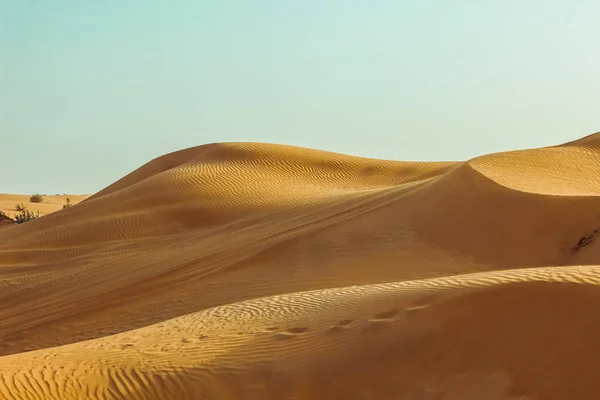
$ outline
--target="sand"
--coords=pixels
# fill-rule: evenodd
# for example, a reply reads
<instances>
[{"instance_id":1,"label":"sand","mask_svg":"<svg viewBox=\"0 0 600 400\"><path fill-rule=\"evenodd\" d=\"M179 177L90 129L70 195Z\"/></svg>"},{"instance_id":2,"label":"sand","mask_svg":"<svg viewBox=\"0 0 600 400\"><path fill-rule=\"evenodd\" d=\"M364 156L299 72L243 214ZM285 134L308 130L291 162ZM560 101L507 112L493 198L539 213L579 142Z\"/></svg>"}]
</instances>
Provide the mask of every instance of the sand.
<instances>
[{"instance_id":1,"label":"sand","mask_svg":"<svg viewBox=\"0 0 600 400\"><path fill-rule=\"evenodd\" d=\"M58 195L43 195L41 203L32 203L30 200L30 195L20 195L0 193L0 211L9 217L14 219L15 216L21 212L17 210L17 206L23 206L31 212L43 216L63 209L63 205L67 204L67 197L71 205L77 204L89 196L87 195L72 195L68 194Z\"/></svg>"},{"instance_id":2,"label":"sand","mask_svg":"<svg viewBox=\"0 0 600 400\"><path fill-rule=\"evenodd\" d=\"M403 162L368 159L303 148L259 143L228 143L200 146L159 157L94 195L77 198L77 205L62 211L62 199L52 199L42 219L0 229L0 399L358 399L481 400L599 399L600 388L594 367L600 357L600 318L600 247L595 239L600 227L600 133L564 145L487 155L463 162ZM9 211L19 198L0 195L0 210Z\"/></svg>"}]
</instances>

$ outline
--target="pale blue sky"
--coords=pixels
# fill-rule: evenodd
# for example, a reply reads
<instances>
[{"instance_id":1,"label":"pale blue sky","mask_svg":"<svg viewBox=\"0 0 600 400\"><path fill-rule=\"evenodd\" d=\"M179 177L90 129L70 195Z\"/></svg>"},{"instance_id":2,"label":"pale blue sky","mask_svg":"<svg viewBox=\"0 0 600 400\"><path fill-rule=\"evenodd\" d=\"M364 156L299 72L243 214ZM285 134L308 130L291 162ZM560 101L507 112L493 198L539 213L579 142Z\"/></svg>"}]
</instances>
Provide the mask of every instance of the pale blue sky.
<instances>
[{"instance_id":1,"label":"pale blue sky","mask_svg":"<svg viewBox=\"0 0 600 400\"><path fill-rule=\"evenodd\" d=\"M0 132L3 151L0 160L0 193L91 193L99 190L153 158L175 150L211 142L254 141L292 144L371 157L405 160L460 160L491 152L562 143L600 130L600 52L600 1L517 0L426 0L412 1L390 0L245 0L191 1L115 0L0 0Z\"/></svg>"}]
</instances>

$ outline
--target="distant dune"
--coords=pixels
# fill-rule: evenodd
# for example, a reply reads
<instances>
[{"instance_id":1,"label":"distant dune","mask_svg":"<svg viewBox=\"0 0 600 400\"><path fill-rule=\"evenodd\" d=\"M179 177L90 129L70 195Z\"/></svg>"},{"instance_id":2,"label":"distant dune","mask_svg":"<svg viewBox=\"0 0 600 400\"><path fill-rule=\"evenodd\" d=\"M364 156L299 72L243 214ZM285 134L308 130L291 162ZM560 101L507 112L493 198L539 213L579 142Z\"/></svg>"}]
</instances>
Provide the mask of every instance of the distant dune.
<instances>
[{"instance_id":1,"label":"distant dune","mask_svg":"<svg viewBox=\"0 0 600 400\"><path fill-rule=\"evenodd\" d=\"M12 218L20 212L16 208L17 205L24 205L26 209L37 214L39 211L40 217L62 209L67 202L67 198L69 199L69 203L73 205L78 203L88 197L87 195L44 195L41 203L34 203L30 202L30 195L24 195L6 194L0 193L0 211Z\"/></svg>"},{"instance_id":2,"label":"distant dune","mask_svg":"<svg viewBox=\"0 0 600 400\"><path fill-rule=\"evenodd\" d=\"M600 285L600 133L559 146L486 155L464 162L404 162L369 159L303 148L262 143L228 143L199 146L158 157L92 196L68 196L77 205L63 210L64 197L47 196L42 204L28 204L29 210L39 207L42 218L0 229L0 399L318 399L497 400L600 399L600 384L594 367L600 358ZM0 195L0 210L13 216L15 204L28 202L29 196Z\"/></svg>"}]
</instances>

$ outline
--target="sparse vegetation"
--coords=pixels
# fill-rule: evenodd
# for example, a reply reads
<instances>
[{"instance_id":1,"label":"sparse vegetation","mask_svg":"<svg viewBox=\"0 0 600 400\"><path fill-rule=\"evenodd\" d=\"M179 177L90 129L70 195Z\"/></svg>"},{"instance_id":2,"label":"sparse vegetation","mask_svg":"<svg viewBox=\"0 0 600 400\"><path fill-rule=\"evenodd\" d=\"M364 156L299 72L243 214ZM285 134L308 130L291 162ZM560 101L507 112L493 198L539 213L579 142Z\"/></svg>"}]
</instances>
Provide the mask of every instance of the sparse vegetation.
<instances>
[{"instance_id":1,"label":"sparse vegetation","mask_svg":"<svg viewBox=\"0 0 600 400\"><path fill-rule=\"evenodd\" d=\"M36 193L30 196L30 202L33 203L41 203L43 199L43 195L39 194L40 193Z\"/></svg>"},{"instance_id":2,"label":"sparse vegetation","mask_svg":"<svg viewBox=\"0 0 600 400\"><path fill-rule=\"evenodd\" d=\"M16 223L20 224L26 222L36 219L40 217L39 212L35 213L32 212L28 210L24 210L20 212L22 213L16 215L15 217Z\"/></svg>"},{"instance_id":3,"label":"sparse vegetation","mask_svg":"<svg viewBox=\"0 0 600 400\"><path fill-rule=\"evenodd\" d=\"M4 212L0 211L0 223L14 223L19 224L33 220L41 217L39 209L35 213L27 208L32 206L26 203L19 203L14 206L14 210L18 212L11 217L10 217ZM41 203L46 195L38 193L35 193L30 196L29 202L33 203ZM66 197L62 209L65 209L73 206L73 204L70 197Z\"/></svg>"}]
</instances>

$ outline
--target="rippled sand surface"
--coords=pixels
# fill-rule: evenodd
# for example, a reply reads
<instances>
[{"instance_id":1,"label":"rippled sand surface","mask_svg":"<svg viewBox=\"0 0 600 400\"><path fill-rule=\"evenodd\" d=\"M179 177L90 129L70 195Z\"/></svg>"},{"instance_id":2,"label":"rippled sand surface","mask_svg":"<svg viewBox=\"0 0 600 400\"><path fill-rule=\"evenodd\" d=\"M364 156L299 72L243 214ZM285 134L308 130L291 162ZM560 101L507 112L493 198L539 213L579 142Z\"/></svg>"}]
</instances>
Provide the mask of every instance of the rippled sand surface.
<instances>
[{"instance_id":1,"label":"rippled sand surface","mask_svg":"<svg viewBox=\"0 0 600 400\"><path fill-rule=\"evenodd\" d=\"M600 399L600 388L595 368L600 355L600 244L600 133L564 145L487 155L463 162L447 163L382 161L289 146L255 143L210 144L171 153L152 161L94 195L74 198L75 206L62 210L62 198L46 199L47 216L27 223L0 227L0 399L326 399L489 400ZM0 194L0 210L9 211L21 198Z\"/></svg>"}]
</instances>

